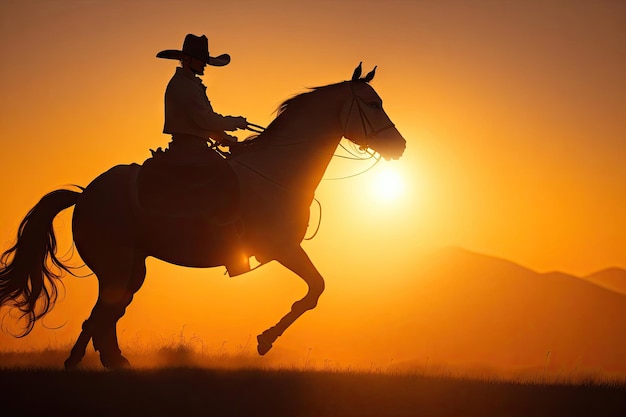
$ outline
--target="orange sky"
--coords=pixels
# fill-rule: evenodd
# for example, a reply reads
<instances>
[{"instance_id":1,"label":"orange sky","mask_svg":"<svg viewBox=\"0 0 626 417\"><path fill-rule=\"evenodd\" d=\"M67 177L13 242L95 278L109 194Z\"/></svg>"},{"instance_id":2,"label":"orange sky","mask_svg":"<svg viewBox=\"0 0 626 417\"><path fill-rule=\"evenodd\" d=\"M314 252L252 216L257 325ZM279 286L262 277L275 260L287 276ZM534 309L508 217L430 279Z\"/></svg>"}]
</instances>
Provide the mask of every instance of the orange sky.
<instances>
[{"instance_id":1,"label":"orange sky","mask_svg":"<svg viewBox=\"0 0 626 417\"><path fill-rule=\"evenodd\" d=\"M626 165L623 161L626 149L626 5L615 1L395 1L176 1L72 1L3 1L0 5L0 50L3 56L0 68L0 187L4 199L0 212L0 245L8 247L23 216L43 194L68 183L85 185L105 169L120 163L142 162L154 148L168 144L162 130L164 89L176 63L154 58L158 50L179 48L186 33L207 34L212 54L231 53L232 63L226 68L208 68L204 80L215 110L224 114L245 115L249 121L266 126L279 102L307 88L348 79L359 60L366 69L379 66L373 85L384 101L387 112L409 143L402 160L382 163L366 174L346 181L324 181L316 192L324 211L319 236L303 245L329 283L327 289L341 295L372 291L362 281L406 279L414 268L414 253L433 246L453 245L509 259L539 271L560 270L580 276L608 266L626 267ZM168 285L199 286L214 295L209 327L242 319L235 304L252 305L249 296L259 290L268 295L258 319L258 330L275 321L303 291L302 283L275 264L233 282L222 276L223 269L191 270L150 261L146 286L128 312L154 307L156 301L181 308L181 315L169 318L167 332L187 324L194 311L168 292ZM393 163L403 176L407 192L393 204L376 201L368 187L378 171ZM368 164L335 162L330 166L329 177L350 174L366 169ZM76 300L69 294L66 303L85 317L93 300ZM88 297L95 297L89 284L81 283Z\"/></svg>"}]
</instances>

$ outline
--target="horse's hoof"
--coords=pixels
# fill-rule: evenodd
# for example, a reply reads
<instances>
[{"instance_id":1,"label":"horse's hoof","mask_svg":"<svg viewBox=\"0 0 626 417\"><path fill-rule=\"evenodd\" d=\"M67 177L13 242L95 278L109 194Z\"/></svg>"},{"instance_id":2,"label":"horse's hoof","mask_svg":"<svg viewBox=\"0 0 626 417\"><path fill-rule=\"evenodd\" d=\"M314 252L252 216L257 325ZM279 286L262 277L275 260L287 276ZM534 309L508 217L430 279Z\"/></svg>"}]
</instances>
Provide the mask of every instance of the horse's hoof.
<instances>
[{"instance_id":1,"label":"horse's hoof","mask_svg":"<svg viewBox=\"0 0 626 417\"><path fill-rule=\"evenodd\" d=\"M64 366L65 370L75 370L77 369L81 359L77 359L73 358L70 356L66 361L65 359Z\"/></svg>"},{"instance_id":2,"label":"horse's hoof","mask_svg":"<svg viewBox=\"0 0 626 417\"><path fill-rule=\"evenodd\" d=\"M258 335L257 338L258 345L257 346L257 350L259 354L259 355L263 356L264 355L271 349L273 345L265 340L264 341L263 335Z\"/></svg>"}]
</instances>

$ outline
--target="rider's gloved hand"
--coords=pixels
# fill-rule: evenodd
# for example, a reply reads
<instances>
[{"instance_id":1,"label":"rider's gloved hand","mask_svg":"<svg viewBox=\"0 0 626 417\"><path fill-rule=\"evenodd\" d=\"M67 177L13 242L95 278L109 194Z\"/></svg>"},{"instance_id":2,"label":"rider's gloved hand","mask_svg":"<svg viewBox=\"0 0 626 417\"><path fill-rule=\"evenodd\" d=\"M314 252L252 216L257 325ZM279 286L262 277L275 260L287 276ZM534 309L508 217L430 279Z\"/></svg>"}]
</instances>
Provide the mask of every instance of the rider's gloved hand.
<instances>
[{"instance_id":1,"label":"rider's gloved hand","mask_svg":"<svg viewBox=\"0 0 626 417\"><path fill-rule=\"evenodd\" d=\"M226 118L230 124L230 128L226 130L232 131L239 129L245 129L248 125L247 119L241 116L226 116Z\"/></svg>"}]
</instances>

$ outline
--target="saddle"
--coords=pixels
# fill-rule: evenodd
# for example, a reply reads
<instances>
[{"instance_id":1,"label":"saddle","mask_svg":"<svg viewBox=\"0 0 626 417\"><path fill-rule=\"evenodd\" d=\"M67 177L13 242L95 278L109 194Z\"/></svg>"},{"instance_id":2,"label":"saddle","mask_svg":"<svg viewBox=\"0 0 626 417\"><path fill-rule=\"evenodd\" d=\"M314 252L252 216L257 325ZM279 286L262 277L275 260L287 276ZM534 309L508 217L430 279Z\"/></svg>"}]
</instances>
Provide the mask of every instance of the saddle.
<instances>
[{"instance_id":1,"label":"saddle","mask_svg":"<svg viewBox=\"0 0 626 417\"><path fill-rule=\"evenodd\" d=\"M143 163L137 178L138 200L143 209L158 214L171 217L197 218L219 223L225 223L235 220L240 214L239 184L236 175L226 160L208 148L193 152L177 152L171 149L163 151L160 147L157 151L152 151L152 156Z\"/></svg>"}]
</instances>

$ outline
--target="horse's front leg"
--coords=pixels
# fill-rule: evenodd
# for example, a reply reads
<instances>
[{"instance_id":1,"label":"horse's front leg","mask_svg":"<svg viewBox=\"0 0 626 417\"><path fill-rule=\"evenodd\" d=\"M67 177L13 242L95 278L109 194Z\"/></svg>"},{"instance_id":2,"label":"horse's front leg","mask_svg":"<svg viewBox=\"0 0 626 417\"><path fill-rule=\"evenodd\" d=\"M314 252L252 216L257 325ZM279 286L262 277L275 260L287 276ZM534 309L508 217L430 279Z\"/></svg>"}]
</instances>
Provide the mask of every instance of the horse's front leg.
<instances>
[{"instance_id":1,"label":"horse's front leg","mask_svg":"<svg viewBox=\"0 0 626 417\"><path fill-rule=\"evenodd\" d=\"M297 319L305 312L316 307L319 298L323 292L325 287L324 280L311 261L303 249L299 245L284 251L277 256L276 260L302 278L308 284L308 292L303 298L292 305L291 311L284 316L277 324L257 336L258 345L257 348L259 354L263 355L270 350L274 341Z\"/></svg>"}]
</instances>

